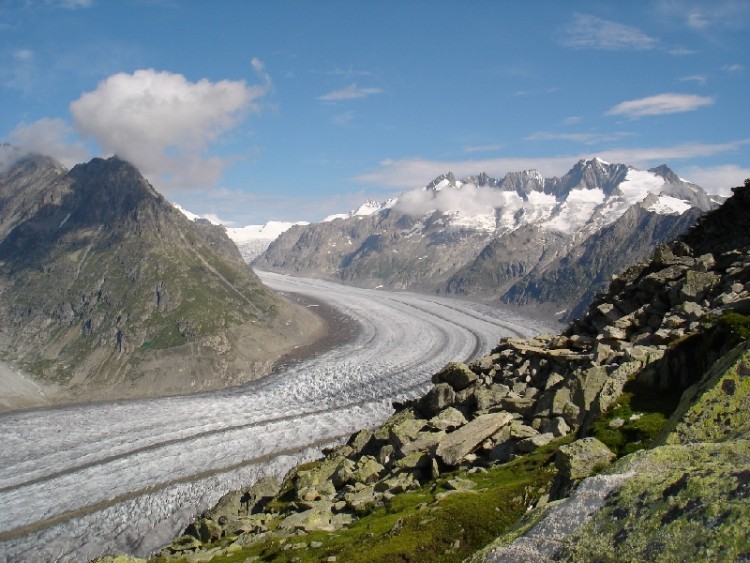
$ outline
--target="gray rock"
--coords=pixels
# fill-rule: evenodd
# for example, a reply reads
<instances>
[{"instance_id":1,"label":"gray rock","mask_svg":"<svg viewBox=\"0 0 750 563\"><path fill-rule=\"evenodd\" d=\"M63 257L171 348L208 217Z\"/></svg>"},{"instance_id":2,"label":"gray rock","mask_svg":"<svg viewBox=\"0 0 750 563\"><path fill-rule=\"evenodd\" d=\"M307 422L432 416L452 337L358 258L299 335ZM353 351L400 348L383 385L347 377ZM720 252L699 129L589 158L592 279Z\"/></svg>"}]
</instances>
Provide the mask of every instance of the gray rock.
<instances>
[{"instance_id":1,"label":"gray rock","mask_svg":"<svg viewBox=\"0 0 750 563\"><path fill-rule=\"evenodd\" d=\"M506 385L494 383L488 387L483 387L474 393L477 403L477 410L481 411L485 411L500 404L500 401L510 393L510 388Z\"/></svg>"},{"instance_id":2,"label":"gray rock","mask_svg":"<svg viewBox=\"0 0 750 563\"><path fill-rule=\"evenodd\" d=\"M432 427L438 430L450 431L464 425L467 421L463 414L458 410L452 407L449 407L440 412L430 419L428 424ZM480 389L477 393L484 390Z\"/></svg>"},{"instance_id":3,"label":"gray rock","mask_svg":"<svg viewBox=\"0 0 750 563\"><path fill-rule=\"evenodd\" d=\"M477 381L479 376L475 373L465 364L457 362L451 362L444 367L441 371L433 375L432 382L436 384L443 383L449 384L454 390L459 391L467 388Z\"/></svg>"},{"instance_id":4,"label":"gray rock","mask_svg":"<svg viewBox=\"0 0 750 563\"><path fill-rule=\"evenodd\" d=\"M417 402L417 409L428 418L436 415L448 407L457 403L456 391L447 383L438 383L424 396Z\"/></svg>"},{"instance_id":5,"label":"gray rock","mask_svg":"<svg viewBox=\"0 0 750 563\"><path fill-rule=\"evenodd\" d=\"M617 456L596 438L590 437L581 439L559 448L555 463L559 471L558 478L558 490L564 495L569 491L573 484L600 471L611 463Z\"/></svg>"},{"instance_id":6,"label":"gray rock","mask_svg":"<svg viewBox=\"0 0 750 563\"><path fill-rule=\"evenodd\" d=\"M447 436L439 444L436 451L436 456L442 460L446 465L455 466L468 454L481 445L484 441L513 420L512 415L508 413L483 414Z\"/></svg>"}]
</instances>

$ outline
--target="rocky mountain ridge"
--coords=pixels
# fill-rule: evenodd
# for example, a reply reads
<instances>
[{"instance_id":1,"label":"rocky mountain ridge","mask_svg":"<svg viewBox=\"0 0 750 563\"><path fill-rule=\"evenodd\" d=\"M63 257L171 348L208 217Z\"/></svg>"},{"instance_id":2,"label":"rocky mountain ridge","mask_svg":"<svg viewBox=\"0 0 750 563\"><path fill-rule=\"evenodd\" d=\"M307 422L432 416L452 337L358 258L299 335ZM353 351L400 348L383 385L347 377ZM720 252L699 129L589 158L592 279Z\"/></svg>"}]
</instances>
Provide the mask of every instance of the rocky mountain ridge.
<instances>
[{"instance_id":1,"label":"rocky mountain ridge","mask_svg":"<svg viewBox=\"0 0 750 563\"><path fill-rule=\"evenodd\" d=\"M510 173L500 180L483 174L459 180L451 173L439 176L424 188L406 193L373 212L287 230L254 263L257 267L296 275L330 278L361 286L436 292L496 300L570 318L583 312L595 293L602 290L612 275L630 263L644 259L657 243L674 239L715 205L701 188L676 176L666 165L643 172L628 166L593 159L580 161L562 178L545 178L537 171ZM592 291L581 294L582 286Z\"/></svg>"},{"instance_id":2,"label":"rocky mountain ridge","mask_svg":"<svg viewBox=\"0 0 750 563\"><path fill-rule=\"evenodd\" d=\"M68 170L46 156L34 155L20 159L0 176L0 356L35 377L40 385L55 384L58 391L54 400L82 400L86 398L112 398L188 392L240 383L269 372L275 359L299 344L314 339L322 327L316 316L279 298L265 287L246 264L221 227L189 221L152 188L134 167L118 158L96 159Z\"/></svg>"},{"instance_id":3,"label":"rocky mountain ridge","mask_svg":"<svg viewBox=\"0 0 750 563\"><path fill-rule=\"evenodd\" d=\"M635 264L614 279L606 292L597 296L585 315L560 334L523 339L505 338L489 355L470 364L450 364L433 376L434 387L421 399L396 406L396 412L382 427L362 430L317 462L298 467L281 483L264 482L224 498L215 509L200 518L159 557L204 561L226 553L281 561L304 555L317 560L385 561L418 556L420 560L463 560L487 542L477 528L492 530L503 537L474 556L474 561L578 560L605 556L641 560L708 559L741 560L750 554L745 528L750 520L748 477L750 473L750 428L745 415L750 405L750 350L750 179L720 208L708 214L679 240L658 247L650 260Z\"/></svg>"}]
</instances>

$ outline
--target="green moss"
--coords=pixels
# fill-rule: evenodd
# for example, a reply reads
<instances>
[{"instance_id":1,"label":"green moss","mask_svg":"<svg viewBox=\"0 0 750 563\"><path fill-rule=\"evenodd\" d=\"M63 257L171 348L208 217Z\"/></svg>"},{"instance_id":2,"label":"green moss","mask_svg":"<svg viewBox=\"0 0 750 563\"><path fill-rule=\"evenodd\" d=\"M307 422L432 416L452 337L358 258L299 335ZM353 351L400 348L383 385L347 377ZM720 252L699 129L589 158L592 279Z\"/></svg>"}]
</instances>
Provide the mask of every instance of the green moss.
<instances>
[{"instance_id":1,"label":"green moss","mask_svg":"<svg viewBox=\"0 0 750 563\"><path fill-rule=\"evenodd\" d=\"M605 444L619 457L651 446L662 430L679 403L681 392L677 390L662 390L633 380L626 384L620 397L613 407L598 420L592 424L590 434Z\"/></svg>"},{"instance_id":2,"label":"green moss","mask_svg":"<svg viewBox=\"0 0 750 563\"><path fill-rule=\"evenodd\" d=\"M460 474L461 478L471 480L475 486L469 491L447 493L446 483L458 474L446 474L414 491L397 495L384 506L373 508L371 513L357 520L347 528L333 533L317 532L288 538L282 542L279 538L267 539L232 553L226 553L211 560L218 563L238 563L257 556L262 561L285 561L318 562L334 555L338 561L376 563L416 561L421 562L459 562L487 544L517 521L548 489L555 474L552 460L559 446L572 440L568 438L553 443L504 465L489 469L486 473ZM304 549L284 547L302 543L308 544ZM311 542L321 542L318 548L309 547ZM279 502L275 508L283 510L283 503Z\"/></svg>"},{"instance_id":3,"label":"green moss","mask_svg":"<svg viewBox=\"0 0 750 563\"><path fill-rule=\"evenodd\" d=\"M605 506L586 524L566 540L567 554L563 559L573 561L725 561L744 560L750 552L750 537L746 533L750 512L750 442L738 441L730 444L694 444L686 446L663 446L625 458L612 471L632 471L634 475L615 493L610 496Z\"/></svg>"},{"instance_id":4,"label":"green moss","mask_svg":"<svg viewBox=\"0 0 750 563\"><path fill-rule=\"evenodd\" d=\"M726 330L732 339L736 341L735 345L742 341L750 339L750 316L742 314L732 310L728 310L723 312L717 323Z\"/></svg>"}]
</instances>

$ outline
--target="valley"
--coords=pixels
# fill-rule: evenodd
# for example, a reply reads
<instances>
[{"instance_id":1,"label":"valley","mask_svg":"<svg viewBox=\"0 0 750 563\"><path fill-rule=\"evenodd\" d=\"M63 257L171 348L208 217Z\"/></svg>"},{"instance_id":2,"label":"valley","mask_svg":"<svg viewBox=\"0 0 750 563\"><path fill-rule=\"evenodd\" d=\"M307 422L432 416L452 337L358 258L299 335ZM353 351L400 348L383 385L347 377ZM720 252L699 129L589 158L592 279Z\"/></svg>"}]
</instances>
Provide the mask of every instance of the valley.
<instances>
[{"instance_id":1,"label":"valley","mask_svg":"<svg viewBox=\"0 0 750 563\"><path fill-rule=\"evenodd\" d=\"M392 413L391 402L419 396L429 387L430 376L451 360L465 361L487 353L502 336L527 336L552 329L542 323L477 303L412 293L357 289L329 282L258 272L264 284L277 291L324 302L355 321L358 327L343 345L290 363L267 377L240 387L194 395L10 413L0 417L4 447L0 484L0 552L13 561L51 560L78 561L109 553L148 554L173 538L198 514L212 506L226 492L271 474L280 476L297 463L318 457L321 447L339 442L359 428L378 425Z\"/></svg>"}]
</instances>

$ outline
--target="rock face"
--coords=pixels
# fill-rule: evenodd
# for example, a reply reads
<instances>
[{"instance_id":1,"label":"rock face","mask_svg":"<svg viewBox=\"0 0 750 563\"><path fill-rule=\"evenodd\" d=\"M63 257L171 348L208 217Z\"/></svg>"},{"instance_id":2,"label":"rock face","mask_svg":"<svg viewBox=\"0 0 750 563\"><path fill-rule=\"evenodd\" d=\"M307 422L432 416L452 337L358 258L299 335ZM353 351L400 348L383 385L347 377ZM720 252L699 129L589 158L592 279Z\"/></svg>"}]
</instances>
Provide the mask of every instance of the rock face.
<instances>
[{"instance_id":1,"label":"rock face","mask_svg":"<svg viewBox=\"0 0 750 563\"><path fill-rule=\"evenodd\" d=\"M42 380L61 386L60 399L112 398L192 391L238 383L267 373L275 358L292 348L299 340L313 336L319 324L308 312L298 310L265 289L220 227L190 221L163 199L130 164L116 158L96 159L68 171L48 157L32 156L19 160L0 177L0 355Z\"/></svg>"},{"instance_id":2,"label":"rock face","mask_svg":"<svg viewBox=\"0 0 750 563\"><path fill-rule=\"evenodd\" d=\"M632 263L647 258L657 243L669 241L686 231L701 214L714 206L702 189L679 178L664 165L646 172L596 159L578 162L563 178L543 178L536 170L509 174L498 180L483 174L458 181L451 173L438 177L422 190L406 193L369 215L359 215L293 228L281 235L254 263L260 268L300 275L329 278L366 287L378 286L490 298L540 310L549 314L565 309L568 321L583 314L594 295L605 288L611 276Z\"/></svg>"}]
</instances>

